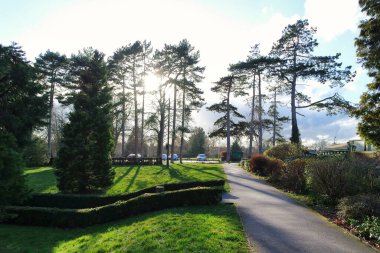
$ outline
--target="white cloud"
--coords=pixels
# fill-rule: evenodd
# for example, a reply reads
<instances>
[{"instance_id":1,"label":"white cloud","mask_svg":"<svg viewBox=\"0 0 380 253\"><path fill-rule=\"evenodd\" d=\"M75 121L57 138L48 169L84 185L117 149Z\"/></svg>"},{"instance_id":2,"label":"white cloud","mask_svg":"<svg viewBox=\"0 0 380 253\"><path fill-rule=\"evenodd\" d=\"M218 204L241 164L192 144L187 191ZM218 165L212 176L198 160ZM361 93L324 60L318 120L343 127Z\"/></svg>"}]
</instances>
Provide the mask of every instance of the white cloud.
<instances>
[{"instance_id":1,"label":"white cloud","mask_svg":"<svg viewBox=\"0 0 380 253\"><path fill-rule=\"evenodd\" d=\"M305 0L305 18L309 19L310 25L317 27L317 36L327 41L331 40L347 31L355 32L357 29L358 21L360 17L360 9L357 0Z\"/></svg>"}]
</instances>

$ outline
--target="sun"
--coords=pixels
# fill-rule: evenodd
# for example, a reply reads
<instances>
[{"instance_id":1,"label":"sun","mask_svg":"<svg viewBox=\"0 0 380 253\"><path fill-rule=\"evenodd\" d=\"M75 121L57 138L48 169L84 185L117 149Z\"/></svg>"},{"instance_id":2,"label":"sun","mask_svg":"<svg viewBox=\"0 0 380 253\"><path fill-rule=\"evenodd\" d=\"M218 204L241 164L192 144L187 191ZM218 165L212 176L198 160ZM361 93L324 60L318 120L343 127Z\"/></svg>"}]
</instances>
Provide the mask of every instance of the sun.
<instances>
[{"instance_id":1,"label":"sun","mask_svg":"<svg viewBox=\"0 0 380 253\"><path fill-rule=\"evenodd\" d=\"M145 77L144 84L145 82L145 87L146 91L154 91L158 90L159 86L161 83L161 82L160 78L156 75L152 73L150 73Z\"/></svg>"}]
</instances>

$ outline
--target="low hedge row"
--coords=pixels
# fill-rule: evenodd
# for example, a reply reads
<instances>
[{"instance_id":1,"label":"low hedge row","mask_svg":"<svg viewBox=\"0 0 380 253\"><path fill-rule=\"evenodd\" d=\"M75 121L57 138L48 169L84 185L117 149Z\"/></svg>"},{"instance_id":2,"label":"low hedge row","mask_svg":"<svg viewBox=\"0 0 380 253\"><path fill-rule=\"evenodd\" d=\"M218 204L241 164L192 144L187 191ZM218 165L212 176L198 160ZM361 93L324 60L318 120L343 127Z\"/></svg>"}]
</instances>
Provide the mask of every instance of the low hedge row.
<instances>
[{"instance_id":1,"label":"low hedge row","mask_svg":"<svg viewBox=\"0 0 380 253\"><path fill-rule=\"evenodd\" d=\"M94 208L82 209L64 209L44 207L10 206L5 208L7 213L15 214L16 217L5 221L6 223L22 225L33 225L65 228L82 227L103 223L150 211L154 211L169 208L192 205L204 205L215 204L221 201L223 188L219 187L209 188L211 187L200 187L188 189L158 193L145 194L125 201L119 201L112 204Z\"/></svg>"},{"instance_id":2,"label":"low hedge row","mask_svg":"<svg viewBox=\"0 0 380 253\"><path fill-rule=\"evenodd\" d=\"M146 188L135 192L123 194L106 196L98 195L70 194L34 194L27 200L23 204L23 206L40 207L47 207L62 208L77 209L92 208L107 205L114 203L118 201L123 201L131 199L146 193L156 193L156 186L152 187ZM164 187L164 191L173 191L183 189L187 189L197 187L222 187L226 181L223 180L211 180L207 181L196 181L176 183L166 184L160 185Z\"/></svg>"}]
</instances>

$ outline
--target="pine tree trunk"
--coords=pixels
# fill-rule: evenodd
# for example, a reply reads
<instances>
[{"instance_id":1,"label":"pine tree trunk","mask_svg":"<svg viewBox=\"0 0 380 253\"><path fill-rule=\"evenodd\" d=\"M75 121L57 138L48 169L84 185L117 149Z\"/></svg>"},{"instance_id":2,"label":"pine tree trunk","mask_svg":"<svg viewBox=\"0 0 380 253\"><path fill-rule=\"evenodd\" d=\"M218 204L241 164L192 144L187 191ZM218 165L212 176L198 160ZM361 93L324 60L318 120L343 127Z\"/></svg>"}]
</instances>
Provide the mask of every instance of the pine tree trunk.
<instances>
[{"instance_id":1,"label":"pine tree trunk","mask_svg":"<svg viewBox=\"0 0 380 253\"><path fill-rule=\"evenodd\" d=\"M296 74L293 74L291 86L291 120L292 128L291 139L291 143L298 144L300 143L300 137L297 121L296 115L297 117L296 108L296 84L297 78ZM293 59L293 67L295 70L297 57L296 53L296 50L294 50Z\"/></svg>"},{"instance_id":2,"label":"pine tree trunk","mask_svg":"<svg viewBox=\"0 0 380 253\"><path fill-rule=\"evenodd\" d=\"M250 127L249 144L249 156L251 156L253 152L253 144L254 126L254 120L255 102L255 93L256 87L255 82L256 74L254 74L254 76L252 88L253 96L252 95L251 110L251 116Z\"/></svg>"},{"instance_id":3,"label":"pine tree trunk","mask_svg":"<svg viewBox=\"0 0 380 253\"><path fill-rule=\"evenodd\" d=\"M258 149L259 154L262 154L263 152L263 135L262 126L263 128L262 119L262 102L261 85L261 73L258 73L258 80L259 104L259 115L258 113L259 127L258 131L259 137L259 145Z\"/></svg>"},{"instance_id":4,"label":"pine tree trunk","mask_svg":"<svg viewBox=\"0 0 380 253\"><path fill-rule=\"evenodd\" d=\"M134 135L135 133L134 140L134 152L136 157L137 157L138 151L138 115L137 96L137 87L135 69L135 59L133 63L133 68L132 72L133 80L134 100L134 113L135 111L134 117L135 115L134 124Z\"/></svg>"},{"instance_id":5,"label":"pine tree trunk","mask_svg":"<svg viewBox=\"0 0 380 253\"><path fill-rule=\"evenodd\" d=\"M232 84L232 79L230 79L230 81L227 96L227 137L227 151L226 162L230 162L231 155L230 152L230 92Z\"/></svg>"},{"instance_id":6,"label":"pine tree trunk","mask_svg":"<svg viewBox=\"0 0 380 253\"><path fill-rule=\"evenodd\" d=\"M174 95L173 104L174 102L173 109L173 124L172 135L171 152L171 160L173 163L174 159L173 161L174 148L176 136L176 106L177 100L176 102L177 94L177 84L175 84L174 87Z\"/></svg>"},{"instance_id":7,"label":"pine tree trunk","mask_svg":"<svg viewBox=\"0 0 380 253\"><path fill-rule=\"evenodd\" d=\"M52 146L52 142L51 138L52 134L52 116L53 112L54 98L55 84L53 83L52 82L51 87L49 103L49 112L48 129L48 154L49 158L51 158L53 157Z\"/></svg>"},{"instance_id":8,"label":"pine tree trunk","mask_svg":"<svg viewBox=\"0 0 380 253\"><path fill-rule=\"evenodd\" d=\"M184 139L184 134L185 118L185 105L186 107L185 100L185 86L183 89L182 107L182 117L181 128L181 132L180 149L180 163L182 163L182 155Z\"/></svg>"},{"instance_id":9,"label":"pine tree trunk","mask_svg":"<svg viewBox=\"0 0 380 253\"><path fill-rule=\"evenodd\" d=\"M274 110L273 114L274 112L273 121L273 131L272 142L273 148L276 144L276 127L277 121L276 123L277 119L277 89L275 86L274 93Z\"/></svg>"},{"instance_id":10,"label":"pine tree trunk","mask_svg":"<svg viewBox=\"0 0 380 253\"><path fill-rule=\"evenodd\" d=\"M144 115L145 111L144 113L145 107L144 109L145 103L145 88L143 85L143 91L142 108L142 115L141 124L141 128L140 132L141 131L140 135L141 141L140 139L141 143L140 145L141 149L141 156L144 157Z\"/></svg>"},{"instance_id":11,"label":"pine tree trunk","mask_svg":"<svg viewBox=\"0 0 380 253\"><path fill-rule=\"evenodd\" d=\"M126 101L125 94L125 79L123 77L123 93L122 100L123 98L122 111L122 122L121 126L122 132L122 157L124 157L126 156L125 151L125 118L125 105Z\"/></svg>"},{"instance_id":12,"label":"pine tree trunk","mask_svg":"<svg viewBox=\"0 0 380 253\"><path fill-rule=\"evenodd\" d=\"M157 152L157 157L161 157L161 156L163 153L163 148L165 125L165 92L160 91L161 95L160 97L162 96L160 104L160 110L159 135L159 140Z\"/></svg>"}]
</instances>

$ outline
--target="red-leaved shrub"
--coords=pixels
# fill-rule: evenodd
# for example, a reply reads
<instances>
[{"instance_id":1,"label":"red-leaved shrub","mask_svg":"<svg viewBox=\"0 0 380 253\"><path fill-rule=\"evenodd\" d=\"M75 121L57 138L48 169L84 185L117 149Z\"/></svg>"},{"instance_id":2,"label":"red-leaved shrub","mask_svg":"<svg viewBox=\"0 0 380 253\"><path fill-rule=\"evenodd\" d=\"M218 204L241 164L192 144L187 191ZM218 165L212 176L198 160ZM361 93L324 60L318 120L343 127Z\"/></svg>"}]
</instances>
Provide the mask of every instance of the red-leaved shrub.
<instances>
[{"instance_id":1,"label":"red-leaved shrub","mask_svg":"<svg viewBox=\"0 0 380 253\"><path fill-rule=\"evenodd\" d=\"M250 166L251 172L252 172L261 176L267 176L270 174L269 171L270 159L264 155L256 154L252 156L250 162Z\"/></svg>"}]
</instances>

